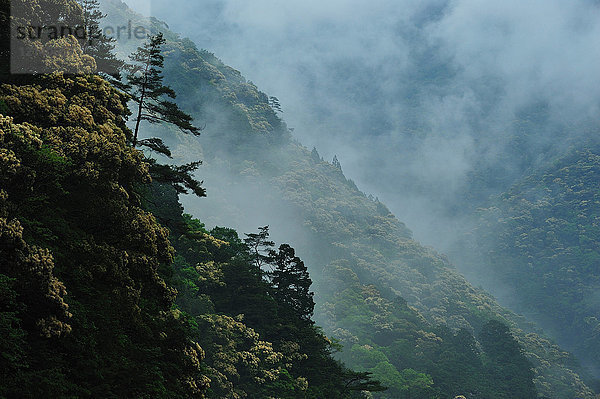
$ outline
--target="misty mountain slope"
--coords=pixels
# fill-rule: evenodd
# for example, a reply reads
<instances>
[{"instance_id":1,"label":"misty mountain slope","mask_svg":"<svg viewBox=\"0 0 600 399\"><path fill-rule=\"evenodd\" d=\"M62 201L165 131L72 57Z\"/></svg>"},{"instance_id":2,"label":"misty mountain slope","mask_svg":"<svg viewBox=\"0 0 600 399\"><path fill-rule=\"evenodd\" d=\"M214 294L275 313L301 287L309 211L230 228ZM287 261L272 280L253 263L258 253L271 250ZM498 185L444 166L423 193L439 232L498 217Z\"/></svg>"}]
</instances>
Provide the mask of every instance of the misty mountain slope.
<instances>
[{"instance_id":1,"label":"misty mountain slope","mask_svg":"<svg viewBox=\"0 0 600 399\"><path fill-rule=\"evenodd\" d=\"M291 0L286 2L223 0L174 0L170 2L154 1L151 10L201 47L209 49L267 92L280 97L288 125L298 127L295 134L307 148L315 147L330 161L335 153L344 162L344 170L366 193L376 193L401 220L409 225L419 240L445 252L463 218L485 203L489 195L503 192L530 168L562 152L572 139L587 135L586 128L599 126L600 75L596 68L600 54L600 4L596 1L533 0L528 2L515 0L483 2L468 0L382 0L376 3L356 1L327 2Z\"/></svg>"},{"instance_id":2,"label":"misty mountain slope","mask_svg":"<svg viewBox=\"0 0 600 399\"><path fill-rule=\"evenodd\" d=\"M338 337L357 356L347 358L361 367L360 347L377 355L383 367L391 367L399 377L412 365L420 372L436 375L435 365L422 362L427 356L425 352L407 353L416 348L429 347L432 352L439 352L444 333L428 333L402 348L401 342L407 342L401 325L394 321L394 313L404 311L402 297L423 317L430 329L442 324L477 335L489 319L499 319L510 323L536 368L536 383L540 393L550 397L594 397L573 370L577 367L570 355L536 334L523 331L522 327L532 330L526 323L503 309L485 292L475 289L457 273L444 257L410 239L410 233L382 204L367 197L345 178L339 166L325 162L293 140L287 128L269 105L269 98L209 53L197 50L192 43L168 32L166 79L180 94L178 102L206 124L206 130L198 140L162 131L163 137L169 135L178 160L204 159L205 165L200 172L209 190L209 199L198 202L186 200L186 209L211 224L231 225L244 231L254 230L258 225L270 224L274 235L286 235L307 263L316 281L318 319L334 337ZM380 312L373 313L359 304L368 301L381 304ZM342 312L345 303L352 305L353 312ZM377 363L372 370L385 375ZM356 281L351 287L345 286L349 281Z\"/></svg>"},{"instance_id":3,"label":"misty mountain slope","mask_svg":"<svg viewBox=\"0 0 600 399\"><path fill-rule=\"evenodd\" d=\"M598 373L600 354L600 275L599 223L600 219L600 147L594 144L575 148L566 155L522 180L492 202L492 206L480 212L479 227L472 232L471 242L481 255L475 269L485 268L487 279L483 284L490 285L494 280L503 289L510 290L510 295L505 299L513 309L518 309L540 324L565 347L570 349Z\"/></svg>"},{"instance_id":4,"label":"misty mountain slope","mask_svg":"<svg viewBox=\"0 0 600 399\"><path fill-rule=\"evenodd\" d=\"M183 214L175 186L151 182L148 159L127 144L131 133L125 125L127 97L97 75L68 77L57 73L17 79L0 84L0 257L0 365L0 397L7 398L224 398L352 398L354 390L379 386L364 375L348 369L332 356L332 342L315 326L310 314L299 316L286 297L291 294L285 284L272 285L259 270L250 251L233 229L218 228L209 233L201 222ZM299 282L292 276L287 276L288 285Z\"/></svg>"},{"instance_id":5,"label":"misty mountain slope","mask_svg":"<svg viewBox=\"0 0 600 399\"><path fill-rule=\"evenodd\" d=\"M335 346L312 321L313 297L307 288L312 284L304 266L291 247L282 245L269 260L275 270L272 280L264 275L250 250L233 229L219 228L209 233L200 221L183 214L178 187L171 179L158 177L152 170L156 165L132 145L133 133L125 123L131 114L129 97L102 76L88 72L96 59L84 53L74 35L43 42L24 42L24 46L49 46L53 51L38 51L37 67L55 63L60 53L61 66L75 75L52 69L53 73L0 74L0 398L112 398L201 399L278 398L282 399L355 398L367 391L382 391L381 385L366 374L349 370L331 355ZM74 0L25 0L18 2L20 22L52 26L64 20L83 21L85 14ZM8 2L0 4L1 30L7 31ZM7 65L10 53L0 52L0 65Z\"/></svg>"}]
</instances>

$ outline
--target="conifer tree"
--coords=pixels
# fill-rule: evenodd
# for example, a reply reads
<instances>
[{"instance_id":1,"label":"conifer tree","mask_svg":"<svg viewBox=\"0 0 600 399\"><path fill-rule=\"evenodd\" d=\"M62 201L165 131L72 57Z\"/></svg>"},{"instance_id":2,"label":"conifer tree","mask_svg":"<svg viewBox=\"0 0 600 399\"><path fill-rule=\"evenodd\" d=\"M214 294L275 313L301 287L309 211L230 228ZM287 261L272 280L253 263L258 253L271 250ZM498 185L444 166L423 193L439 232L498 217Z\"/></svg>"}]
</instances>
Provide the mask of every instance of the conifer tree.
<instances>
[{"instance_id":1,"label":"conifer tree","mask_svg":"<svg viewBox=\"0 0 600 399\"><path fill-rule=\"evenodd\" d=\"M86 39L82 46L84 53L93 57L96 61L98 71L106 73L116 78L119 76L119 71L124 67L124 62L116 57L114 52L116 39L106 36L100 26L100 21L107 16L100 11L99 0L77 0L82 9L83 22L86 32Z\"/></svg>"},{"instance_id":2,"label":"conifer tree","mask_svg":"<svg viewBox=\"0 0 600 399\"><path fill-rule=\"evenodd\" d=\"M257 267L260 268L271 259L269 255L271 249L275 244L274 242L269 240L269 226L265 226L263 227L259 227L259 233L245 234L247 238L244 241L253 257L254 262Z\"/></svg>"},{"instance_id":3,"label":"conifer tree","mask_svg":"<svg viewBox=\"0 0 600 399\"><path fill-rule=\"evenodd\" d=\"M387 390L387 388L381 384L381 382L372 378L372 373L368 372L358 372L351 370L345 369L344 377L346 380L344 387L344 393L355 392L381 392Z\"/></svg>"},{"instance_id":4,"label":"conifer tree","mask_svg":"<svg viewBox=\"0 0 600 399\"><path fill-rule=\"evenodd\" d=\"M293 309L297 316L304 321L310 321L312 316L315 304L313 299L314 293L310 292L310 288L312 281L309 275L307 268L302 260L296 256L294 248L287 244L282 244L277 251L270 250L271 262L275 267L271 275L271 283L275 289L274 294L275 298L286 304Z\"/></svg>"},{"instance_id":5,"label":"conifer tree","mask_svg":"<svg viewBox=\"0 0 600 399\"><path fill-rule=\"evenodd\" d=\"M166 41L161 33L152 36L129 57L134 63L126 66L128 73L126 77L127 81L121 86L131 96L137 107L132 143L132 147L143 146L171 158L171 153L168 147L161 139L156 137L139 140L139 133L141 122L146 121L152 124L168 123L174 125L184 132L199 135L201 130L192 124L193 118L182 110L173 102L165 98L176 98L175 92L170 87L163 84L162 70L164 66L164 58L161 51L162 46ZM194 179L193 172L201 165L201 161L193 162L180 166L161 164L151 159L150 166L150 172L154 180L171 184L180 193L187 193L189 189L197 196L202 197L206 196L206 190L200 185L203 183Z\"/></svg>"},{"instance_id":6,"label":"conifer tree","mask_svg":"<svg viewBox=\"0 0 600 399\"><path fill-rule=\"evenodd\" d=\"M332 162L333 166L335 166L337 168L341 170L341 164L338 159L337 156L338 155L334 155L333 161Z\"/></svg>"},{"instance_id":7,"label":"conifer tree","mask_svg":"<svg viewBox=\"0 0 600 399\"><path fill-rule=\"evenodd\" d=\"M269 97L269 104L274 110L278 112L283 113L279 99L276 97L273 96Z\"/></svg>"},{"instance_id":8,"label":"conifer tree","mask_svg":"<svg viewBox=\"0 0 600 399\"><path fill-rule=\"evenodd\" d=\"M313 147L312 151L311 152L311 157L314 162L317 163L321 162L322 160L316 148L317 147Z\"/></svg>"},{"instance_id":9,"label":"conifer tree","mask_svg":"<svg viewBox=\"0 0 600 399\"><path fill-rule=\"evenodd\" d=\"M175 125L183 132L199 135L201 130L192 124L193 118L182 110L173 102L165 98L175 99L176 94L170 87L163 84L162 70L164 66L164 58L161 51L161 47L166 41L161 32L156 35L149 36L147 41L134 52L130 57L133 64L127 66L128 71L127 78L127 89L137 106L134 134L132 143L135 148L138 144L146 146L157 152L167 155L166 148L160 139L156 138L150 140L138 141L138 135L141 122L146 121L153 124L160 123L167 123Z\"/></svg>"}]
</instances>

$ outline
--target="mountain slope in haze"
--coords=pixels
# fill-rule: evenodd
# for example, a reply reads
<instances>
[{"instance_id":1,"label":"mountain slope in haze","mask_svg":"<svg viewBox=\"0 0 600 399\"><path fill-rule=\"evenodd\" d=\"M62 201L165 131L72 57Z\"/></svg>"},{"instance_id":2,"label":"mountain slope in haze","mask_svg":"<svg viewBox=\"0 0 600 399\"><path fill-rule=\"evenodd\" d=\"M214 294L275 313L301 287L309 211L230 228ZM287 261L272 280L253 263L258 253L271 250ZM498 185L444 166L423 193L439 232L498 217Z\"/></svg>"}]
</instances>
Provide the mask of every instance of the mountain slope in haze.
<instances>
[{"instance_id":1,"label":"mountain slope in haze","mask_svg":"<svg viewBox=\"0 0 600 399\"><path fill-rule=\"evenodd\" d=\"M126 144L131 132L125 127L126 97L99 76L68 77L59 74L22 78L0 84L0 102L3 114L0 118L0 296L1 397L32 397L85 398L90 397L215 398L268 397L291 398L352 397L354 392L371 387L368 376L350 371L331 357L332 344L305 314L300 318L286 300L284 283L274 287L254 263L249 249L232 229L215 229L209 234L200 222L184 215L175 188L167 184L151 184L147 159ZM236 306L242 299L245 309ZM30 112L37 108L47 112Z\"/></svg>"},{"instance_id":2,"label":"mountain slope in haze","mask_svg":"<svg viewBox=\"0 0 600 399\"><path fill-rule=\"evenodd\" d=\"M126 96L97 75L67 75L59 73L3 77L0 89L1 126L0 133L0 259L2 351L1 395L9 397L82 397L345 398L368 395L359 391L380 390L379 384L369 381L369 372L387 379L392 396L452 397L458 392L475 392L492 397L507 396L536 397L530 366L519 346L503 323L487 322L480 331L481 351L469 331L435 330L398 296L380 294L375 287L343 278L345 296L334 303L353 302L359 311L347 316L366 316L364 335L373 331L371 319L382 315L395 326L385 329L372 347L366 343L354 349L351 360L361 365L361 372L351 372L330 356L336 346L312 323L312 296L296 288L311 286L303 263L289 246L282 245L268 257L273 270L268 275L253 260L253 254L232 229L216 228L208 232L201 222L183 214L174 186L150 181L149 160L130 146L133 134L124 124L129 115ZM75 2L21 2L48 25L57 22L44 11L50 9L60 17L79 18ZM407 358L400 371L382 357L386 340L397 344L402 336L406 342L394 352ZM407 231L381 206L383 236L389 229L407 239ZM67 37L50 43L54 48L80 49L75 38ZM478 372L457 380L456 363ZM255 118L249 126L267 126L269 115ZM254 98L253 86L240 82L250 99ZM244 115L238 111L229 123L236 126ZM64 60L72 70L78 68L75 57ZM339 167L323 163L336 176L340 176ZM505 356L499 348L511 348ZM351 193L357 189L346 181ZM275 172L280 163L271 161ZM510 377L500 382L499 374ZM300 314L296 302L303 303ZM353 331L356 322L348 320Z\"/></svg>"},{"instance_id":3,"label":"mountain slope in haze","mask_svg":"<svg viewBox=\"0 0 600 399\"><path fill-rule=\"evenodd\" d=\"M0 395L4 398L266 398L350 398L364 395L360 392L383 389L366 374L349 370L331 356L336 347L313 322L310 278L292 248L282 244L271 259L278 280L268 278L253 261L253 254L233 229L218 228L209 233L200 222L183 213L175 184L163 178L161 183L150 170L152 162L131 145L133 133L127 127L129 97L102 77L88 72L95 59L85 55L75 36L67 35L31 46L52 48L51 52L40 51L35 67L60 66L78 74L54 73L10 74L3 68L0 81ZM20 0L21 22L37 26L55 26L59 23L82 20L81 7L73 0ZM8 31L9 2L0 3L0 30ZM0 65L7 66L9 54L1 51ZM294 306L295 299L303 302L301 311ZM299 292L293 288L301 284L306 290Z\"/></svg>"},{"instance_id":4,"label":"mountain slope in haze","mask_svg":"<svg viewBox=\"0 0 600 399\"><path fill-rule=\"evenodd\" d=\"M206 162L199 174L209 188L209 198L198 203L190 199L185 200L186 209L211 225L232 225L243 231L251 231L258 225L270 224L275 237L287 236L308 264L316 283L317 319L333 337L338 337L347 349L342 355L352 366L366 368L384 381L402 381L410 370L432 376L434 381L449 381L435 360L445 356L444 344L452 341L458 330L483 341L482 332L490 320L501 320L509 324L535 367L535 383L540 393L548 397L567 398L575 397L594 398L593 394L576 373L577 365L573 357L536 333L532 326L499 306L488 294L471 286L444 257L410 239L410 232L379 202L361 193L353 183L345 178L340 165L323 161L316 151L311 152L294 141L289 130L271 106L269 97L209 52L197 50L192 43L156 24L155 28L164 31L168 39L165 78L180 93L178 102L207 126L201 139L178 136L175 132L155 131L172 144L177 161L201 158ZM413 331L397 318L407 310L403 297L427 329L411 337L406 331ZM444 325L454 330L443 331ZM365 355L373 360L366 363Z\"/></svg>"},{"instance_id":5,"label":"mountain slope in haze","mask_svg":"<svg viewBox=\"0 0 600 399\"><path fill-rule=\"evenodd\" d=\"M600 354L600 293L599 267L600 257L599 240L600 200L598 183L600 179L600 152L597 144L589 143L574 147L565 155L528 176L493 201L491 207L481 211L477 229L472 232L469 249L474 253L480 253L475 270L485 270L488 280L481 283L489 286L493 280L501 287L510 291L511 306L537 321L562 344L574 352L598 374Z\"/></svg>"}]
</instances>

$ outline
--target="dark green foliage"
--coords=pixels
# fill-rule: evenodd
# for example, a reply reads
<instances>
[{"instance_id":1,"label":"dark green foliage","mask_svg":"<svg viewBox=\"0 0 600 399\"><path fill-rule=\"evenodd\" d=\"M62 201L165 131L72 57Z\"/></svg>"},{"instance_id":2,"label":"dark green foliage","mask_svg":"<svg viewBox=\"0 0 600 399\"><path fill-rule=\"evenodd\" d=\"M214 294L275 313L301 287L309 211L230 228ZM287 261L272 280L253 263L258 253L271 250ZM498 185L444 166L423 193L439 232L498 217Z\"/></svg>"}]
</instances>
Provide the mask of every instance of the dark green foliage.
<instances>
[{"instance_id":1,"label":"dark green foliage","mask_svg":"<svg viewBox=\"0 0 600 399\"><path fill-rule=\"evenodd\" d=\"M563 344L574 352L592 368L598 371L597 360L600 356L600 302L597 294L600 289L600 278L598 272L600 257L598 222L600 218L599 196L600 166L600 152L597 146L587 145L547 165L538 172L524 179L493 201L493 207L480 211L480 218L469 247L481 254L476 260L479 267L484 269L489 277L502 282L503 287L510 287L512 305L537 321Z\"/></svg>"},{"instance_id":2,"label":"dark green foliage","mask_svg":"<svg viewBox=\"0 0 600 399\"><path fill-rule=\"evenodd\" d=\"M274 246L274 242L269 240L268 239L269 235L268 226L264 226L259 228L259 233L254 233L246 234L246 239L245 237L244 242L250 249L253 255L253 260L257 268L261 269L264 264L270 261L270 248Z\"/></svg>"},{"instance_id":3,"label":"dark green foliage","mask_svg":"<svg viewBox=\"0 0 600 399\"><path fill-rule=\"evenodd\" d=\"M381 392L387 390L387 388L382 386L380 382L372 379L372 373L366 372L348 372L346 376L346 380L344 388L348 391L358 391L377 392Z\"/></svg>"},{"instance_id":4,"label":"dark green foliage","mask_svg":"<svg viewBox=\"0 0 600 399\"><path fill-rule=\"evenodd\" d=\"M1 355L0 360L0 374L4 383L0 388L0 397L6 397L15 387L24 382L22 377L19 371L27 366L26 351L26 333L21 326L21 321L19 315L24 311L24 304L19 302L17 294L14 288L15 280L10 278L4 274L0 274L0 351Z\"/></svg>"},{"instance_id":5,"label":"dark green foliage","mask_svg":"<svg viewBox=\"0 0 600 399\"><path fill-rule=\"evenodd\" d=\"M183 215L180 223L171 223L173 240L178 255L175 260L175 273L171 280L178 288L177 302L181 309L195 318L198 328L198 341L206 352L206 363L212 383L208 397L221 398L242 395L259 398L273 396L283 398L351 398L356 391L380 391L385 389L365 373L356 373L347 369L331 357L335 347L315 326L310 317L314 304L309 290L311 281L303 264L289 245L281 245L278 251L264 252L274 244L269 240L268 226L260 228L258 233L247 234L246 242L241 241L234 230L218 227L209 232L203 224L187 215ZM152 192L161 195L161 202L151 200L159 220L164 220L163 213L171 214L172 209L180 209L175 190L153 188ZM244 358L253 359L249 364Z\"/></svg>"},{"instance_id":6,"label":"dark green foliage","mask_svg":"<svg viewBox=\"0 0 600 399\"><path fill-rule=\"evenodd\" d=\"M199 135L201 130L192 124L192 117L183 111L174 103L163 98L166 97L175 98L176 94L171 88L163 84L162 68L164 67L164 59L161 48L165 42L162 33L153 36L149 36L147 42L129 57L134 63L127 66L127 82L123 87L135 101L137 109L132 144L134 148L139 145L171 158L171 151L161 138L138 139L139 131L142 121L146 121L152 124L170 124L174 125L184 132ZM197 181L193 176L193 172L202 164L199 160L178 166L158 163L152 159L150 172L153 178L160 182L169 182L175 187L179 193L186 193L190 190L199 197L206 196L206 191L201 186L202 182Z\"/></svg>"},{"instance_id":7,"label":"dark green foliage","mask_svg":"<svg viewBox=\"0 0 600 399\"><path fill-rule=\"evenodd\" d=\"M172 253L165 229L159 226L151 215L140 209L134 188L149 181L148 169L141 154L125 145L132 133L124 126L127 115L126 98L98 76L66 76L58 74L8 79L1 87L2 113L15 119L2 118L0 129L0 242L0 269L2 288L3 365L0 392L7 397L202 397L208 382L201 369L202 349L192 340L191 329L185 317L171 311L175 293L158 274L171 263ZM48 3L44 1L23 3L23 16L33 18L30 22L59 20L76 23L82 10L71 1ZM66 52L61 62L72 70L85 71L87 62L76 42L67 38L46 44ZM39 57L39 63L55 63L59 59Z\"/></svg>"},{"instance_id":8,"label":"dark green foliage","mask_svg":"<svg viewBox=\"0 0 600 399\"><path fill-rule=\"evenodd\" d=\"M273 96L269 97L269 105L275 110L281 113L283 112L278 98Z\"/></svg>"},{"instance_id":9,"label":"dark green foliage","mask_svg":"<svg viewBox=\"0 0 600 399\"><path fill-rule=\"evenodd\" d=\"M2 378L2 390L10 397L201 397L208 381L199 367L202 351L192 339L186 319L171 311L175 293L159 275L159 269L171 263L172 253L165 229L157 224L153 216L139 208L133 187L148 181L147 167L140 153L127 146L123 117L126 109L123 97L97 76L73 77L55 75L43 78L37 86L2 85L0 94L15 119L28 120L33 124L17 124L3 117L0 129L1 160L0 241L0 270L6 301L3 322L11 321L7 337L16 352L8 353L10 378ZM28 110L31 105L43 106L47 100L55 103L47 112L31 114Z\"/></svg>"},{"instance_id":10,"label":"dark green foliage","mask_svg":"<svg viewBox=\"0 0 600 399\"><path fill-rule=\"evenodd\" d=\"M187 164L176 166L177 165L160 164L154 160L149 160L150 168L150 172L153 179L158 182L171 184L180 194L187 194L190 190L195 196L202 197L206 196L206 190L201 186L203 182L200 182L195 179L192 174L202 163L201 161L192 162Z\"/></svg>"},{"instance_id":11,"label":"dark green foliage","mask_svg":"<svg viewBox=\"0 0 600 399\"><path fill-rule=\"evenodd\" d=\"M275 267L269 275L274 291L274 296L277 301L284 304L293 310L295 316L306 321L310 321L312 317L315 304L313 300L314 293L310 292L310 288L312 284L308 271L302 260L295 255L295 250L287 244L282 244L277 251L271 250L269 254L269 261Z\"/></svg>"},{"instance_id":12,"label":"dark green foliage","mask_svg":"<svg viewBox=\"0 0 600 399\"><path fill-rule=\"evenodd\" d=\"M483 326L482 330L479 335L480 342L486 355L486 361L483 365L493 377L494 385L491 389L497 392L492 397L505 398L512 398L517 397L525 399L530 398L537 398L537 394L532 381L533 377L532 367L534 366L527 360L522 352L522 348L510 333L509 328L504 324L495 320L491 320Z\"/></svg>"},{"instance_id":13,"label":"dark green foliage","mask_svg":"<svg viewBox=\"0 0 600 399\"><path fill-rule=\"evenodd\" d=\"M168 146L166 146L163 140L155 137L156 138L143 139L138 141L138 146L145 147L157 153L165 156L171 158L172 156L171 152Z\"/></svg>"}]
</instances>

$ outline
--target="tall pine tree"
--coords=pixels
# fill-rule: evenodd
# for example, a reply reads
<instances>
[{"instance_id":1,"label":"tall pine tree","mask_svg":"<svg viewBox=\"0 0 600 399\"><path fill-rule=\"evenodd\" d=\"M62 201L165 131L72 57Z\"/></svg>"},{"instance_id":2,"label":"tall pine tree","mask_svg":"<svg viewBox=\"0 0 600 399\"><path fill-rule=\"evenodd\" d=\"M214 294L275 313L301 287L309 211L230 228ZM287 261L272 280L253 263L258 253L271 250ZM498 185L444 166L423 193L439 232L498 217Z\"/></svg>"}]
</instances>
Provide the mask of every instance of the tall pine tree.
<instances>
[{"instance_id":1,"label":"tall pine tree","mask_svg":"<svg viewBox=\"0 0 600 399\"><path fill-rule=\"evenodd\" d=\"M192 124L193 118L182 110L173 102L165 98L175 99L176 94L170 87L163 84L162 70L164 66L164 57L161 51L162 46L166 41L161 33L152 36L130 56L132 64L126 65L127 72L126 83L121 86L131 97L137 107L135 114L135 126L131 144L134 148L138 146L142 146L171 158L171 152L161 139L156 137L139 140L139 133L142 120L153 124L167 123L174 125L184 132L199 135L201 130ZM154 180L171 184L180 193L187 193L189 189L196 195L200 197L206 196L206 190L201 186L202 182L194 180L193 173L201 164L201 160L178 166L158 163L154 160L150 160L150 171Z\"/></svg>"},{"instance_id":2,"label":"tall pine tree","mask_svg":"<svg viewBox=\"0 0 600 399\"><path fill-rule=\"evenodd\" d=\"M116 39L106 36L100 26L101 20L107 16L100 11L99 0L77 0L82 9L83 22L86 32L86 39L82 44L82 49L84 53L93 57L96 61L98 72L105 73L117 78L125 63L116 57L114 52Z\"/></svg>"},{"instance_id":3,"label":"tall pine tree","mask_svg":"<svg viewBox=\"0 0 600 399\"><path fill-rule=\"evenodd\" d=\"M314 294L309 290L312 283L307 268L302 260L296 256L294 248L287 244L282 244L277 251L270 250L271 262L275 267L271 274L271 283L275 289L274 294L275 298L288 306L295 312L296 316L305 321L310 321L313 314L315 304L313 298Z\"/></svg>"},{"instance_id":4,"label":"tall pine tree","mask_svg":"<svg viewBox=\"0 0 600 399\"><path fill-rule=\"evenodd\" d=\"M271 259L269 255L271 249L275 244L273 241L269 240L269 226L262 227L259 227L259 233L254 233L246 234L244 241L252 255L255 266L260 268Z\"/></svg>"},{"instance_id":5,"label":"tall pine tree","mask_svg":"<svg viewBox=\"0 0 600 399\"><path fill-rule=\"evenodd\" d=\"M146 121L150 123L167 123L175 125L183 132L199 135L201 130L192 124L193 118L182 110L173 102L165 98L175 99L176 94L170 87L163 84L162 70L164 66L164 58L161 51L162 46L166 41L161 32L156 35L149 36L147 41L134 52L130 57L134 64L128 65L127 84L128 91L137 105L134 134L132 143L134 148L138 145L144 145L155 151L168 155L167 148L160 139L156 138L150 140L138 141L139 128L142 121Z\"/></svg>"}]
</instances>

